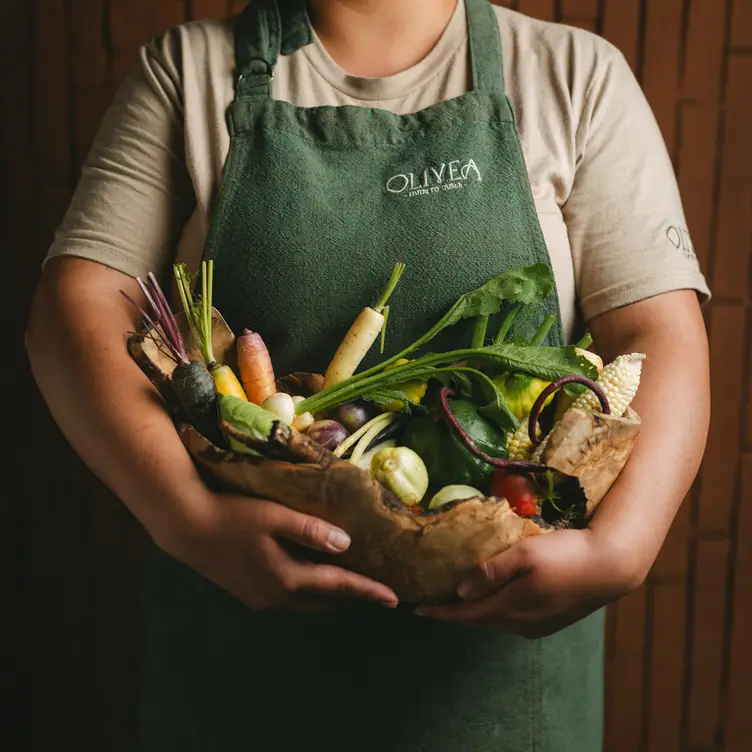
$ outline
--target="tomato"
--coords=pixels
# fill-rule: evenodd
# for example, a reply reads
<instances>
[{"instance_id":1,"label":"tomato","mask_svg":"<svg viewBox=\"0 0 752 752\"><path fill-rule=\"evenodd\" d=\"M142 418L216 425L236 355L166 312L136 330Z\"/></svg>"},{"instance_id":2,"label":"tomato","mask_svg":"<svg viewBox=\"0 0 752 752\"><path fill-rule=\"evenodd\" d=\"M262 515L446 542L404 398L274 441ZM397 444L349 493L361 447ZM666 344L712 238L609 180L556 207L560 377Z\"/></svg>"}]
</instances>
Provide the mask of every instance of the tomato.
<instances>
[{"instance_id":1,"label":"tomato","mask_svg":"<svg viewBox=\"0 0 752 752\"><path fill-rule=\"evenodd\" d=\"M496 470L492 478L491 495L501 498L506 498L511 508L521 516L533 516L539 514L538 506L531 481L524 476L517 473L511 473L504 470Z\"/></svg>"}]
</instances>

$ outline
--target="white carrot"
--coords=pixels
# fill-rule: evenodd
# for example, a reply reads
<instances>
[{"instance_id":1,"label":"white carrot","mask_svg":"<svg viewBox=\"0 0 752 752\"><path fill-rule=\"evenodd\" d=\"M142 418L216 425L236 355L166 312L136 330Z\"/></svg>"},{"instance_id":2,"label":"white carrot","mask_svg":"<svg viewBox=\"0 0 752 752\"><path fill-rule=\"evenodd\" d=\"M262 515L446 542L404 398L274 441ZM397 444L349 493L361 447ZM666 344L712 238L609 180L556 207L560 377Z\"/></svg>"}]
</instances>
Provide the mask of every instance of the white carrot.
<instances>
[{"instance_id":1,"label":"white carrot","mask_svg":"<svg viewBox=\"0 0 752 752\"><path fill-rule=\"evenodd\" d=\"M336 352L325 374L324 388L329 387L352 376L376 340L380 332L382 332L382 352L383 350L383 336L388 318L389 308L387 302L395 288L405 268L404 264L397 263L384 292L375 306L364 308L353 323Z\"/></svg>"}]
</instances>

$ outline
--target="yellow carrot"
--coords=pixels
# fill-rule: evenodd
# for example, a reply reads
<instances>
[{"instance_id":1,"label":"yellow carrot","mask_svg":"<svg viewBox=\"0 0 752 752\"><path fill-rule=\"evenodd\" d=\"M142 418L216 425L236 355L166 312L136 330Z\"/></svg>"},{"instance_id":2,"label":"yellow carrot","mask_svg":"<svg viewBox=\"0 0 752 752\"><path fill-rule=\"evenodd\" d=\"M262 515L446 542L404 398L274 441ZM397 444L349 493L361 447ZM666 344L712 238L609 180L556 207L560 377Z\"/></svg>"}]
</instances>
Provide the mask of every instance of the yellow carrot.
<instances>
[{"instance_id":1,"label":"yellow carrot","mask_svg":"<svg viewBox=\"0 0 752 752\"><path fill-rule=\"evenodd\" d=\"M240 382L235 374L229 366L215 363L209 370L218 392L227 396L234 396L246 401L248 399L244 390Z\"/></svg>"},{"instance_id":2,"label":"yellow carrot","mask_svg":"<svg viewBox=\"0 0 752 752\"><path fill-rule=\"evenodd\" d=\"M380 332L382 333L382 352L383 350L383 335L388 317L389 309L387 302L405 269L404 263L397 263L388 282L386 289L375 306L364 308L353 323L336 352L325 374L324 389L342 381L352 376L376 340Z\"/></svg>"},{"instance_id":3,"label":"yellow carrot","mask_svg":"<svg viewBox=\"0 0 752 752\"><path fill-rule=\"evenodd\" d=\"M245 329L238 338L236 346L238 367L242 384L249 401L259 405L277 392L275 375L271 358L264 342L258 333Z\"/></svg>"}]
</instances>

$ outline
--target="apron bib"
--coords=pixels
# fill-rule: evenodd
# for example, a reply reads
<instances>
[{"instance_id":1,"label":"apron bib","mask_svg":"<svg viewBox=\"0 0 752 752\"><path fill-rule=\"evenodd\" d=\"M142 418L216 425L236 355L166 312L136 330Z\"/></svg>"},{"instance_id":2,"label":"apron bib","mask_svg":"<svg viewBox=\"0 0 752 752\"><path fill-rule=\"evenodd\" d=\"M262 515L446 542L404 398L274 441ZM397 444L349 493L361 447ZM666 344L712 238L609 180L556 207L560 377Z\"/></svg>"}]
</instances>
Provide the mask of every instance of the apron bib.
<instances>
[{"instance_id":1,"label":"apron bib","mask_svg":"<svg viewBox=\"0 0 752 752\"><path fill-rule=\"evenodd\" d=\"M300 370L322 372L357 313L377 297L397 260L407 267L392 299L386 348L394 353L429 328L460 295L508 268L550 261L537 216L511 105L505 95L499 34L495 14L487 0L465 0L472 64L472 91L409 116L356 106L301 108L270 98L270 84L277 58L311 42L311 28L301 0L253 0L239 20L236 32L237 94L229 112L230 150L205 256L214 259L215 304L236 333L247 326L259 331L268 345L278 375ZM602 611L546 639L531 641L500 633L468 630L412 616L411 609L358 608L333 615L255 612L151 545L146 566L144 653L138 748L144 751L275 750L322 749L367 752L484 752L600 752L602 727L603 619ZM563 343L558 301L554 293L518 331L529 336L546 313L557 317L546 344ZM433 351L470 342L470 325L453 327L430 344ZM381 358L376 347L362 368Z\"/></svg>"}]
</instances>

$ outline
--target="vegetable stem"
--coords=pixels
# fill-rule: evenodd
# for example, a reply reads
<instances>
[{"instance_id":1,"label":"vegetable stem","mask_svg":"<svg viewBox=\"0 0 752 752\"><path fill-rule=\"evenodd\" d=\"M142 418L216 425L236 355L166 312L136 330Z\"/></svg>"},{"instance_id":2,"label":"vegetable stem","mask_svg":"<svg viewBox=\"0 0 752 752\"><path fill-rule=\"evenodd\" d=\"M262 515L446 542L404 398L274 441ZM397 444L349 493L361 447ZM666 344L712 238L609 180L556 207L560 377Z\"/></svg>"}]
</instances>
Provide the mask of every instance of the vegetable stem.
<instances>
[{"instance_id":1,"label":"vegetable stem","mask_svg":"<svg viewBox=\"0 0 752 752\"><path fill-rule=\"evenodd\" d=\"M398 262L395 266L385 289L374 308L376 312L381 313L397 285L405 269L405 263Z\"/></svg>"},{"instance_id":2,"label":"vegetable stem","mask_svg":"<svg viewBox=\"0 0 752 752\"><path fill-rule=\"evenodd\" d=\"M387 325L390 310L390 306L386 305L383 309L383 316L384 318L381 332L380 343L380 353L383 354L385 346L385 341Z\"/></svg>"},{"instance_id":3,"label":"vegetable stem","mask_svg":"<svg viewBox=\"0 0 752 752\"><path fill-rule=\"evenodd\" d=\"M482 348L485 343L485 339L489 320L489 316L487 315L481 315L476 318L473 334L471 346L474 349Z\"/></svg>"},{"instance_id":4,"label":"vegetable stem","mask_svg":"<svg viewBox=\"0 0 752 752\"><path fill-rule=\"evenodd\" d=\"M362 435L349 458L349 462L353 464L358 464L363 455L370 444L393 419L393 415L389 420L378 422L372 421L369 429Z\"/></svg>"},{"instance_id":5,"label":"vegetable stem","mask_svg":"<svg viewBox=\"0 0 752 752\"><path fill-rule=\"evenodd\" d=\"M494 344L498 345L503 344L514 322L522 307L521 303L515 303L505 317L499 330L494 340Z\"/></svg>"},{"instance_id":6,"label":"vegetable stem","mask_svg":"<svg viewBox=\"0 0 752 752\"><path fill-rule=\"evenodd\" d=\"M593 344L593 339L589 332L574 346L576 347L585 350L589 348Z\"/></svg>"},{"instance_id":7,"label":"vegetable stem","mask_svg":"<svg viewBox=\"0 0 752 752\"><path fill-rule=\"evenodd\" d=\"M379 430L381 430L392 422L395 417L393 413L382 413L369 421L362 426L343 441L333 450L333 454L338 457L342 457L347 451L353 445L374 426L379 426Z\"/></svg>"},{"instance_id":8,"label":"vegetable stem","mask_svg":"<svg viewBox=\"0 0 752 752\"><path fill-rule=\"evenodd\" d=\"M334 382L327 379L327 383L334 387L344 388L380 372L397 361L405 357L436 337L440 332L461 320L488 313L495 313L499 311L504 300L516 302L510 317L509 326L523 305L548 296L554 286L551 268L540 263L521 270L511 270L490 280L478 288L459 297L446 313L426 332L411 344L385 361L359 374ZM486 354L485 350L476 350L469 354ZM328 387L318 397L325 393L331 397L332 392L327 392ZM512 289L505 289L511 281ZM524 283L520 288L519 284L521 278Z\"/></svg>"},{"instance_id":9,"label":"vegetable stem","mask_svg":"<svg viewBox=\"0 0 752 752\"><path fill-rule=\"evenodd\" d=\"M212 325L212 318L211 313L213 290L213 261L202 261L202 293L203 315L202 319L203 333L203 347L206 359L208 364L216 363L213 352L211 331Z\"/></svg>"},{"instance_id":10,"label":"vegetable stem","mask_svg":"<svg viewBox=\"0 0 752 752\"><path fill-rule=\"evenodd\" d=\"M201 333L197 326L197 320L196 318L190 279L186 269L183 265L176 265L174 270L180 297L193 339L197 347L201 350Z\"/></svg>"},{"instance_id":11,"label":"vegetable stem","mask_svg":"<svg viewBox=\"0 0 752 752\"><path fill-rule=\"evenodd\" d=\"M535 347L540 346L554 324L556 320L555 316L549 314L544 320L535 335L531 341L530 345Z\"/></svg>"},{"instance_id":12,"label":"vegetable stem","mask_svg":"<svg viewBox=\"0 0 752 752\"><path fill-rule=\"evenodd\" d=\"M478 349L464 349L435 354L429 354L408 363L394 367L380 373L373 373L374 368L358 376L334 385L296 404L296 414L307 412L323 412L340 404L351 401L379 387L389 384L396 384L425 375L430 375L438 365L458 363L464 360L477 357L500 361L508 371L518 371L545 378L551 378L551 371L544 369L536 369L525 356L531 348L511 345L503 346L494 345ZM534 348L538 353L542 348ZM572 371L577 371L577 367L572 367Z\"/></svg>"}]
</instances>

